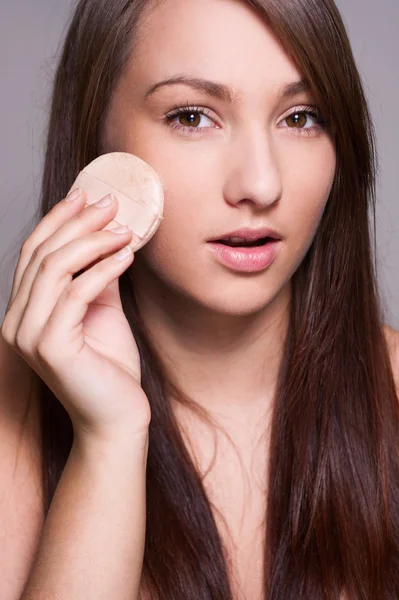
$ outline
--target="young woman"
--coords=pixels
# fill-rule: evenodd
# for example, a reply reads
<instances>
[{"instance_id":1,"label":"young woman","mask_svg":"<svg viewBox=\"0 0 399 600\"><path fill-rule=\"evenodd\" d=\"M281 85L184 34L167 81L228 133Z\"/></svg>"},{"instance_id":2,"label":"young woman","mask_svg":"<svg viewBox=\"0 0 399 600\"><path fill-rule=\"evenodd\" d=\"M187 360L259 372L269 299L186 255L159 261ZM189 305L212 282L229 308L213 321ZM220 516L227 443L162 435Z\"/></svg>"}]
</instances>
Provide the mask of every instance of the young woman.
<instances>
[{"instance_id":1,"label":"young woman","mask_svg":"<svg viewBox=\"0 0 399 600\"><path fill-rule=\"evenodd\" d=\"M391 600L399 598L399 405L395 382L399 368L396 331L385 326L373 257L370 225L375 205L375 146L372 122L345 29L333 0L112 0L80 0L70 26L55 80L43 180L42 219L23 244L2 329L2 557L2 600L137 600L323 600ZM148 162L161 175L165 193L164 221L146 247L115 259L131 239L132 231L117 234L103 229L117 213L117 200L85 208L85 193L63 199L81 169L99 155L113 150L133 153ZM241 259L245 250L230 251L230 262L223 258L215 241L244 229L276 239L267 243L269 260L257 265Z\"/></svg>"}]
</instances>

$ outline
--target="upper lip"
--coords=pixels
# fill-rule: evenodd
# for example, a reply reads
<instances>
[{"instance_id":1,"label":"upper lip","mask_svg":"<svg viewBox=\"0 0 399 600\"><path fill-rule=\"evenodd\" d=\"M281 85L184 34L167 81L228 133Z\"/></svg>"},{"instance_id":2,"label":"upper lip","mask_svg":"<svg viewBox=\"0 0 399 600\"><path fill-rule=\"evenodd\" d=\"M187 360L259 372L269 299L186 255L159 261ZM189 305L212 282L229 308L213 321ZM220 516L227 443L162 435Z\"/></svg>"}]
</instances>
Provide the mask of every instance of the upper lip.
<instances>
[{"instance_id":1,"label":"upper lip","mask_svg":"<svg viewBox=\"0 0 399 600\"><path fill-rule=\"evenodd\" d=\"M250 242L259 239L268 237L273 238L277 240L282 239L278 232L275 231L270 228L265 227L257 229L245 228L233 231L225 234L221 234L220 236L208 241L216 241L234 237L238 237Z\"/></svg>"}]
</instances>

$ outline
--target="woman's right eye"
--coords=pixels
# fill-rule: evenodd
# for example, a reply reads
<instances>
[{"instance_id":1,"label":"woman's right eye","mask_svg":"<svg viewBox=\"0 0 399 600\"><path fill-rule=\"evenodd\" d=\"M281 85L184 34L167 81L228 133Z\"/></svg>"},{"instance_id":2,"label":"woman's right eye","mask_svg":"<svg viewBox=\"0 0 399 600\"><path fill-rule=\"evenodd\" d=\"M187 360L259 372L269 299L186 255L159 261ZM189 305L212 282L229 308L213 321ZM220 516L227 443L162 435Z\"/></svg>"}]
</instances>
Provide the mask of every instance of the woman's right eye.
<instances>
[{"instance_id":1,"label":"woman's right eye","mask_svg":"<svg viewBox=\"0 0 399 600\"><path fill-rule=\"evenodd\" d=\"M165 120L169 126L174 129L181 130L189 134L209 128L209 126L199 127L203 117L204 117L213 124L214 122L207 114L207 110L199 107L189 107L186 106L182 107L178 107L173 112L166 115ZM185 124L181 124L182 119L187 123ZM175 121L178 119L180 124Z\"/></svg>"}]
</instances>

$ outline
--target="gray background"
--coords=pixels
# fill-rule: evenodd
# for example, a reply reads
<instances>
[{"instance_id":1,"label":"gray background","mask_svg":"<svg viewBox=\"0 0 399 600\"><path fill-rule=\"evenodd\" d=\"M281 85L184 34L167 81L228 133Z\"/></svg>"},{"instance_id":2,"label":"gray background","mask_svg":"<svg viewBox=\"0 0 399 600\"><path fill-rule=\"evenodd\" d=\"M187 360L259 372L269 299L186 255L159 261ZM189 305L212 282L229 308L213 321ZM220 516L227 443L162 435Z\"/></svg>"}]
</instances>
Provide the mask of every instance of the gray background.
<instances>
[{"instance_id":1,"label":"gray background","mask_svg":"<svg viewBox=\"0 0 399 600\"><path fill-rule=\"evenodd\" d=\"M0 111L2 142L0 150L0 320L2 320L11 290L12 280L21 244L33 229L37 218L41 172L44 150L43 144L49 105L49 94L58 56L74 0L21 0L12 2L0 0ZM376 126L380 166L378 182L377 234L379 281L386 311L386 323L399 330L399 215L398 166L399 120L398 116L399 98L399 38L397 30L399 22L399 0L338 0L337 4L345 22Z\"/></svg>"}]
</instances>

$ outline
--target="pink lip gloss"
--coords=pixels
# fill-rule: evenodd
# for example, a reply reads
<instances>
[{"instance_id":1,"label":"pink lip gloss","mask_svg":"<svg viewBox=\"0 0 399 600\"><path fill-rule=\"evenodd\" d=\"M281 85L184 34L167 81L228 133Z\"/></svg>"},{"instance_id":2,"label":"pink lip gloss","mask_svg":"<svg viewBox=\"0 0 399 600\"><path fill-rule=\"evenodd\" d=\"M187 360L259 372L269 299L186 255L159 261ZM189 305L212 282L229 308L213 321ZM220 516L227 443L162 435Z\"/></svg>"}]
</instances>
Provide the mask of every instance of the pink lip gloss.
<instances>
[{"instance_id":1,"label":"pink lip gloss","mask_svg":"<svg viewBox=\"0 0 399 600\"><path fill-rule=\"evenodd\" d=\"M223 244L219 242L208 242L209 248L219 262L236 271L245 272L256 272L261 271L270 266L277 256L280 240L271 240L260 246L244 247L234 247Z\"/></svg>"}]
</instances>

